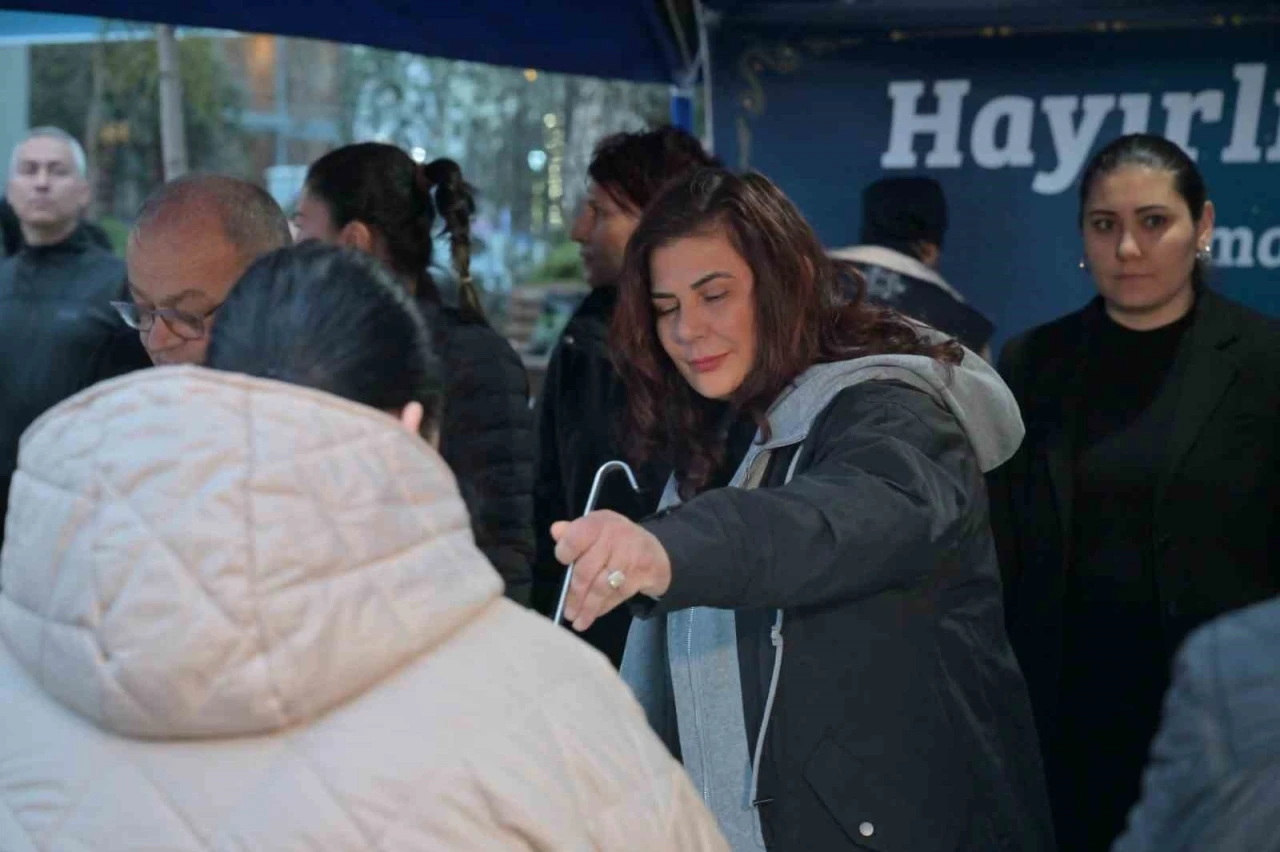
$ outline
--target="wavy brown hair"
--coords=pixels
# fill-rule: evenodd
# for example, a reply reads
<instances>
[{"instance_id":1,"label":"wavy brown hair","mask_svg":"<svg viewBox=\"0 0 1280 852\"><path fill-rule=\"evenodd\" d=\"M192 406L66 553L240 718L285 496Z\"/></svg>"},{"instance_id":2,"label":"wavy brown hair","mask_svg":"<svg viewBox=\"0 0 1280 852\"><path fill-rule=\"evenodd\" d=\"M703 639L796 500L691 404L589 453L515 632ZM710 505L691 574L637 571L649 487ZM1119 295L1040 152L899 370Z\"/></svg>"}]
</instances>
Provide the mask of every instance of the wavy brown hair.
<instances>
[{"instance_id":1,"label":"wavy brown hair","mask_svg":"<svg viewBox=\"0 0 1280 852\"><path fill-rule=\"evenodd\" d=\"M628 448L638 459L663 458L673 466L684 499L704 490L725 456L724 406L699 396L678 372L659 341L651 298L651 260L655 251L682 238L722 231L753 272L757 340L755 364L729 402L732 411L750 416L768 438L767 410L785 388L811 365L885 353L925 355L951 365L960 362L964 350L952 340L936 344L922 337L917 327L896 312L865 302L863 282L851 265L829 258L815 232L791 201L770 180L759 174L738 176L723 168L705 168L667 186L645 211L627 247L612 330L614 360L628 391L627 420ZM852 300L843 295L849 275L859 282Z\"/></svg>"}]
</instances>

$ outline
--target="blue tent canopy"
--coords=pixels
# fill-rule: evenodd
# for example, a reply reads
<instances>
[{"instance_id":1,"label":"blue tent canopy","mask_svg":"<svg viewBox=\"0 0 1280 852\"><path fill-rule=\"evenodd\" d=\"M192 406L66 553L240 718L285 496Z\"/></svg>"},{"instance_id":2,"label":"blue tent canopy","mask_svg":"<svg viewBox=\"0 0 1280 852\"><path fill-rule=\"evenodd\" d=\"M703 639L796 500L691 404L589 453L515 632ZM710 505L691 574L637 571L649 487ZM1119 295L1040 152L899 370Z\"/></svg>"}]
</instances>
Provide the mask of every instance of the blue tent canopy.
<instances>
[{"instance_id":1,"label":"blue tent canopy","mask_svg":"<svg viewBox=\"0 0 1280 852\"><path fill-rule=\"evenodd\" d=\"M1201 22L1214 15L1246 14L1274 8L1274 0L913 0L702 0L701 8L692 0L431 0L370 0L358 5L345 0L277 0L265 4L231 3L220 0L0 0L4 8L314 38L501 65L648 82L686 82L699 46L699 19L709 25L754 28L777 35L783 30L832 33L875 30L997 26L1026 28L1079 27L1107 21ZM0 28L47 25L22 22L23 15L0 16ZM19 34L0 29L0 41Z\"/></svg>"},{"instance_id":2,"label":"blue tent canopy","mask_svg":"<svg viewBox=\"0 0 1280 852\"><path fill-rule=\"evenodd\" d=\"M219 0L0 0L5 8L148 22L161 22L187 27L216 28L329 40L493 64L649 82L670 82L679 77L682 62L671 33L664 3L647 0L548 3L543 0L367 0L363 3L328 0L274 0L268 4L232 3ZM38 16L10 16L0 21L8 29L38 24ZM0 39L19 34L0 32Z\"/></svg>"},{"instance_id":3,"label":"blue tent canopy","mask_svg":"<svg viewBox=\"0 0 1280 852\"><path fill-rule=\"evenodd\" d=\"M1138 27L1149 24L1196 26L1216 16L1244 15L1276 10L1273 0L1081 0L704 0L704 4L714 9L735 27L776 28L825 32L961 28L993 26L1034 30L1075 28L1122 21Z\"/></svg>"}]
</instances>

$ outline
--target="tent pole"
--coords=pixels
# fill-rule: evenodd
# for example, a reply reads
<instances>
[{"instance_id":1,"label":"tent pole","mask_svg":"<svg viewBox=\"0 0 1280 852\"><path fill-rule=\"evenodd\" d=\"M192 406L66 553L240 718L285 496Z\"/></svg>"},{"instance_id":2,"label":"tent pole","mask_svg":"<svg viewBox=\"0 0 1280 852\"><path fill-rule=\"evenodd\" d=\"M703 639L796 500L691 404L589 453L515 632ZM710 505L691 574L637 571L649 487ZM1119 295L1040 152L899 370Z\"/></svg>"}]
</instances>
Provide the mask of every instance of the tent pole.
<instances>
[{"instance_id":1,"label":"tent pole","mask_svg":"<svg viewBox=\"0 0 1280 852\"><path fill-rule=\"evenodd\" d=\"M698 56L695 64L701 71L703 90L703 124L702 143L708 153L714 154L715 147L714 133L711 59L706 15L701 0L692 0L698 39Z\"/></svg>"},{"instance_id":2,"label":"tent pole","mask_svg":"<svg viewBox=\"0 0 1280 852\"><path fill-rule=\"evenodd\" d=\"M710 154L714 152L713 106L711 96L711 72L709 58L709 43L705 13L700 0L692 0L697 32L697 54L687 63L687 69L676 84L671 87L671 124L690 133L694 133L693 97L701 75L703 89L704 120L701 130L701 140L704 147ZM678 21L673 18L673 25L678 25Z\"/></svg>"}]
</instances>

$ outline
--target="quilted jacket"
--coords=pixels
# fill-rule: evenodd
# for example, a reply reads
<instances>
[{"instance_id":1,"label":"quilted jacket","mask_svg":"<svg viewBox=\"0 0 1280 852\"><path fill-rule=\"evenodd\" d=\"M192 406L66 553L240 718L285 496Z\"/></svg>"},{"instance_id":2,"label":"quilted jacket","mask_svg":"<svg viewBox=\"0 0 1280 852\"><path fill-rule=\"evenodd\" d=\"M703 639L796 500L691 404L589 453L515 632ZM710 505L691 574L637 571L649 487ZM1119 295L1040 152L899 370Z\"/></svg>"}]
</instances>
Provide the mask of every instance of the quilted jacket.
<instances>
[{"instance_id":1,"label":"quilted jacket","mask_svg":"<svg viewBox=\"0 0 1280 852\"><path fill-rule=\"evenodd\" d=\"M167 367L96 385L47 412L23 436L0 572L0 848L8 852L71 850L327 850L726 850L709 814L605 659L568 633L501 597L502 581L476 548L454 478L435 452L385 414L314 391L191 367Z\"/></svg>"},{"instance_id":2,"label":"quilted jacket","mask_svg":"<svg viewBox=\"0 0 1280 852\"><path fill-rule=\"evenodd\" d=\"M1151 758L1144 777L1142 798L1129 814L1127 831L1115 844L1112 852L1273 852L1280 849L1280 657L1280 601L1280 596L1218 618L1192 633L1178 653L1172 685L1166 697L1162 725L1152 744Z\"/></svg>"}]
</instances>

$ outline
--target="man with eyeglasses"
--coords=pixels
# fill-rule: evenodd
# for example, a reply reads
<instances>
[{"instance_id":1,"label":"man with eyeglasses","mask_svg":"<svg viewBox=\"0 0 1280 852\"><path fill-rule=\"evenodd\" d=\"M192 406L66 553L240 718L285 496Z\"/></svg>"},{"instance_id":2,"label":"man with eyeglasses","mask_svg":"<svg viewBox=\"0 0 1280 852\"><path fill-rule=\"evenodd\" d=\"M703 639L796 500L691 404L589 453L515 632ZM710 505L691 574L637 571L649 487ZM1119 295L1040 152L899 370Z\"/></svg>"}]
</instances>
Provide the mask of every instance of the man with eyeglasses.
<instances>
[{"instance_id":1,"label":"man with eyeglasses","mask_svg":"<svg viewBox=\"0 0 1280 852\"><path fill-rule=\"evenodd\" d=\"M137 330L151 360L158 365L203 362L209 333L217 311L244 270L261 255L292 242L287 219L278 204L265 190L245 181L218 175L192 175L169 182L144 202L128 242L126 255L130 299L113 305L127 324Z\"/></svg>"},{"instance_id":2,"label":"man with eyeglasses","mask_svg":"<svg viewBox=\"0 0 1280 852\"><path fill-rule=\"evenodd\" d=\"M22 432L43 412L96 381L149 365L143 350L109 306L124 295L124 264L92 235L82 218L90 199L84 151L74 137L57 128L45 127L31 130L12 152L5 194L21 232L16 254L0 261L0 519L7 513L9 488Z\"/></svg>"}]
</instances>

